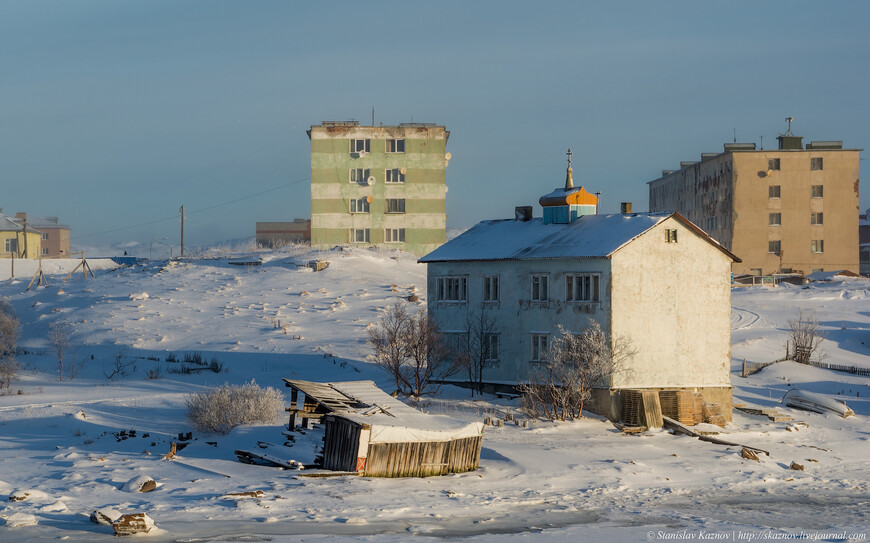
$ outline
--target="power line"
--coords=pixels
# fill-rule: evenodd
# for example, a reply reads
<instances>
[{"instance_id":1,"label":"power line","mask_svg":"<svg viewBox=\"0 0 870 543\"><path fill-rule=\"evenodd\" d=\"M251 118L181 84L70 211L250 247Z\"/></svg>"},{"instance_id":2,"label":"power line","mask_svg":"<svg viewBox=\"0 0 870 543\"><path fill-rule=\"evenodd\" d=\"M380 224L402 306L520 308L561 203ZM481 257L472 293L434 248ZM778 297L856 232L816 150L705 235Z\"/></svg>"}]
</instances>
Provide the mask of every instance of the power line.
<instances>
[{"instance_id":1,"label":"power line","mask_svg":"<svg viewBox=\"0 0 870 543\"><path fill-rule=\"evenodd\" d=\"M203 208L187 212L187 216L201 213L229 205L260 196L306 181L310 181L310 177L295 180L285 184L256 193L244 196ZM121 227L104 231L71 237L75 240L122 231L149 225L179 219L177 215L171 216L135 224Z\"/></svg>"}]
</instances>

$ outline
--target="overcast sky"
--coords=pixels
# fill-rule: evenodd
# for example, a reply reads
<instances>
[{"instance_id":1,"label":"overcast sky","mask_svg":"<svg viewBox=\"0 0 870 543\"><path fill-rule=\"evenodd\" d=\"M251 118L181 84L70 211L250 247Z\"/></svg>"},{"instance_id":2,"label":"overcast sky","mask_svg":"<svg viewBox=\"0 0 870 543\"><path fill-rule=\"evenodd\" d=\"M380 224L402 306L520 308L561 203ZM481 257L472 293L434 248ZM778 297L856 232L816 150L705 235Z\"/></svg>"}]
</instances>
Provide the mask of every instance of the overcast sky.
<instances>
[{"instance_id":1,"label":"overcast sky","mask_svg":"<svg viewBox=\"0 0 870 543\"><path fill-rule=\"evenodd\" d=\"M849 149L870 147L870 2L756 2L462 2L123 1L0 1L0 206L7 215L19 211L58 217L72 228L73 245L93 246L166 237L178 245L178 208L185 204L187 245L253 237L256 221L277 221L310 216L310 144L304 130L322 121L356 119L368 125L374 106L376 123L435 122L449 129L448 227L467 227L482 219L512 216L514 205L537 204L537 197L564 183L566 148L573 147L575 183L602 192L602 212L618 211L619 201L633 201L635 210L647 210L647 182L703 152L718 152L732 138L773 148L788 116L794 116L793 132L809 140L842 140ZM861 210L870 206L866 181L862 185Z\"/></svg>"}]
</instances>

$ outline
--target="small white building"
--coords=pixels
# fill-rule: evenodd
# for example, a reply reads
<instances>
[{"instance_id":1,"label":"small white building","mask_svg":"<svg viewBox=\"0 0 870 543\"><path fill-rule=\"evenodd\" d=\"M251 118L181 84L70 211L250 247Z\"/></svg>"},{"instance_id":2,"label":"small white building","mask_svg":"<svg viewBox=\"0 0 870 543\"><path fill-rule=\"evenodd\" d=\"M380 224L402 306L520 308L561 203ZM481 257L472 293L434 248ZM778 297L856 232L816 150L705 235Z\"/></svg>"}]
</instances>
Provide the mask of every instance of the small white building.
<instances>
[{"instance_id":1,"label":"small white building","mask_svg":"<svg viewBox=\"0 0 870 543\"><path fill-rule=\"evenodd\" d=\"M626 369L611 378L610 387L598 390L591 409L613 419L620 419L620 390L701 392L705 402L718 404L727 421L731 418L730 348L730 265L740 260L679 213L633 213L597 215L597 197L580 187L574 188L570 163L565 186L540 198L545 217L531 218L531 208L517 208L516 219L484 221L419 260L427 264L428 312L444 333L466 333L469 319L484 312L494 324L487 342L492 353L483 377L494 388L516 384L528 379L530 368L543 361L549 343L562 327L576 333L588 326L589 318L596 320L611 338L627 338L637 351Z\"/></svg>"}]
</instances>

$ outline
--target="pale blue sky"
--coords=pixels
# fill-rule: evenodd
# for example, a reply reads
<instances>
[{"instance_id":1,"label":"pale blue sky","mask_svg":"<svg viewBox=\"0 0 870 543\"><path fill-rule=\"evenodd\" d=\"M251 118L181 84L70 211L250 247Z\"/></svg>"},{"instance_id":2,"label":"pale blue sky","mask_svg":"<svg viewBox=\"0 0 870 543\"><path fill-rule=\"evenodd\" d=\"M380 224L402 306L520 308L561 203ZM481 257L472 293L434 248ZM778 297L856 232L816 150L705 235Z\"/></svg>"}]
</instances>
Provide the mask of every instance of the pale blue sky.
<instances>
[{"instance_id":1,"label":"pale blue sky","mask_svg":"<svg viewBox=\"0 0 870 543\"><path fill-rule=\"evenodd\" d=\"M448 227L469 226L482 219L511 216L515 205L538 203L536 198L564 182L565 149L574 148L575 181L602 194L602 212L616 212L620 201L633 201L636 210L647 209L647 181L703 152L719 152L736 130L738 140L773 146L787 115L795 116L793 131L809 140L841 139L850 148L870 147L870 37L870 2L442 2L140 1L0 1L0 205L7 214L25 210L37 215L58 216L73 229L73 244L92 246L165 237L178 244L177 208L186 204L188 245L253 236L257 220L288 220L309 215L309 143L304 130L323 120L370 120L373 106L377 123L436 122L450 129L448 181ZM861 209L870 207L867 185L862 183Z\"/></svg>"}]
</instances>

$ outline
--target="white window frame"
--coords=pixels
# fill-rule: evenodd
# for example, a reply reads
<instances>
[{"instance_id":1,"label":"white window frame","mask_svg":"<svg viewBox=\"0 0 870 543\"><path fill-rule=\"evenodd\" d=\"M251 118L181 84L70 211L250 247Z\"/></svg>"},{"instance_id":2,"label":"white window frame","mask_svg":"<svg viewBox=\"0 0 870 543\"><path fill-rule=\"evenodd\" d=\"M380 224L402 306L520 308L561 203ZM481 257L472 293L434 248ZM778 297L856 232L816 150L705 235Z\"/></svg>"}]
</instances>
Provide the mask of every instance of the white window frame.
<instances>
[{"instance_id":1,"label":"white window frame","mask_svg":"<svg viewBox=\"0 0 870 543\"><path fill-rule=\"evenodd\" d=\"M363 152L370 153L370 139L350 139L350 153L356 153Z\"/></svg>"},{"instance_id":2,"label":"white window frame","mask_svg":"<svg viewBox=\"0 0 870 543\"><path fill-rule=\"evenodd\" d=\"M530 295L530 300L533 302L549 302L549 295L548 282L549 274L531 274Z\"/></svg>"},{"instance_id":3,"label":"white window frame","mask_svg":"<svg viewBox=\"0 0 870 543\"><path fill-rule=\"evenodd\" d=\"M49 240L49 235L47 232L43 232L41 235L42 237L41 239L45 241Z\"/></svg>"},{"instance_id":4,"label":"white window frame","mask_svg":"<svg viewBox=\"0 0 870 543\"><path fill-rule=\"evenodd\" d=\"M467 276L463 275L448 275L436 277L436 300L440 302L459 303L463 303L467 302Z\"/></svg>"},{"instance_id":5,"label":"white window frame","mask_svg":"<svg viewBox=\"0 0 870 543\"><path fill-rule=\"evenodd\" d=\"M815 254L824 254L824 242L823 238L818 240L811 240L811 252Z\"/></svg>"},{"instance_id":6,"label":"white window frame","mask_svg":"<svg viewBox=\"0 0 870 543\"><path fill-rule=\"evenodd\" d=\"M389 154L396 153L405 153L405 138L396 138L394 139L387 139L385 142L385 152Z\"/></svg>"},{"instance_id":7,"label":"white window frame","mask_svg":"<svg viewBox=\"0 0 870 543\"><path fill-rule=\"evenodd\" d=\"M600 273L571 273L566 275L566 294L565 298L567 302L592 303L596 303L600 302Z\"/></svg>"},{"instance_id":8,"label":"white window frame","mask_svg":"<svg viewBox=\"0 0 870 543\"><path fill-rule=\"evenodd\" d=\"M781 212L776 212L778 213L769 213L769 226L781 226Z\"/></svg>"},{"instance_id":9,"label":"white window frame","mask_svg":"<svg viewBox=\"0 0 870 543\"><path fill-rule=\"evenodd\" d=\"M18 253L18 242L17 238L6 238L5 243L5 253Z\"/></svg>"},{"instance_id":10,"label":"white window frame","mask_svg":"<svg viewBox=\"0 0 870 543\"><path fill-rule=\"evenodd\" d=\"M499 332L485 333L483 338L484 342L484 367L499 367Z\"/></svg>"},{"instance_id":11,"label":"white window frame","mask_svg":"<svg viewBox=\"0 0 870 543\"><path fill-rule=\"evenodd\" d=\"M668 243L677 243L678 241L677 234L677 230L675 229L666 229L665 232L666 236L665 237L665 241Z\"/></svg>"},{"instance_id":12,"label":"white window frame","mask_svg":"<svg viewBox=\"0 0 870 543\"><path fill-rule=\"evenodd\" d=\"M352 198L349 202L349 212L353 214L366 214L370 213L370 204L367 197L363 197L358 199Z\"/></svg>"},{"instance_id":13,"label":"white window frame","mask_svg":"<svg viewBox=\"0 0 870 543\"><path fill-rule=\"evenodd\" d=\"M351 168L349 175L349 182L357 184L364 185L368 184L368 179L371 175L371 169L367 168Z\"/></svg>"},{"instance_id":14,"label":"white window frame","mask_svg":"<svg viewBox=\"0 0 870 543\"><path fill-rule=\"evenodd\" d=\"M500 275L486 275L482 277L482 298L484 303L496 303L500 301L499 282Z\"/></svg>"},{"instance_id":15,"label":"white window frame","mask_svg":"<svg viewBox=\"0 0 870 543\"><path fill-rule=\"evenodd\" d=\"M390 169L385 169L385 183L396 184L401 184L405 183L405 174L401 172L402 168L394 168Z\"/></svg>"},{"instance_id":16,"label":"white window frame","mask_svg":"<svg viewBox=\"0 0 870 543\"><path fill-rule=\"evenodd\" d=\"M349 235L350 243L370 243L370 228L350 228L349 231Z\"/></svg>"},{"instance_id":17,"label":"white window frame","mask_svg":"<svg viewBox=\"0 0 870 543\"><path fill-rule=\"evenodd\" d=\"M532 332L530 335L530 363L546 363L547 352L549 345L549 333L543 332Z\"/></svg>"},{"instance_id":18,"label":"white window frame","mask_svg":"<svg viewBox=\"0 0 870 543\"><path fill-rule=\"evenodd\" d=\"M386 200L386 209L385 213L392 214L404 214L406 209L406 200L403 198L390 198Z\"/></svg>"},{"instance_id":19,"label":"white window frame","mask_svg":"<svg viewBox=\"0 0 870 543\"><path fill-rule=\"evenodd\" d=\"M49 249L46 247L42 247L42 254L43 256L47 256L49 253Z\"/></svg>"},{"instance_id":20,"label":"white window frame","mask_svg":"<svg viewBox=\"0 0 870 543\"><path fill-rule=\"evenodd\" d=\"M405 228L385 228L384 235L385 243L405 243Z\"/></svg>"}]
</instances>

